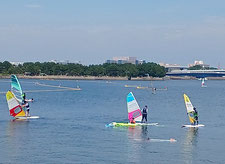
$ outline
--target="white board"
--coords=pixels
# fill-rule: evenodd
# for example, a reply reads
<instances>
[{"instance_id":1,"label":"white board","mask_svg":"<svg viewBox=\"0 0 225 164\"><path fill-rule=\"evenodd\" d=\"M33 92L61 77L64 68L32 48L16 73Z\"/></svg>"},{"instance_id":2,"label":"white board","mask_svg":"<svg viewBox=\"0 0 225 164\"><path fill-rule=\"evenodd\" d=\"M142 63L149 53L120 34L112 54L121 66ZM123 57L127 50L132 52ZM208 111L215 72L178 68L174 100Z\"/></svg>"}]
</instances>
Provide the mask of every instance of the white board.
<instances>
[{"instance_id":1,"label":"white board","mask_svg":"<svg viewBox=\"0 0 225 164\"><path fill-rule=\"evenodd\" d=\"M184 125L181 127L204 127L206 125L200 124L196 125Z\"/></svg>"},{"instance_id":2,"label":"white board","mask_svg":"<svg viewBox=\"0 0 225 164\"><path fill-rule=\"evenodd\" d=\"M20 117L16 117L16 119L37 119L41 117L38 116L18 116Z\"/></svg>"}]
</instances>

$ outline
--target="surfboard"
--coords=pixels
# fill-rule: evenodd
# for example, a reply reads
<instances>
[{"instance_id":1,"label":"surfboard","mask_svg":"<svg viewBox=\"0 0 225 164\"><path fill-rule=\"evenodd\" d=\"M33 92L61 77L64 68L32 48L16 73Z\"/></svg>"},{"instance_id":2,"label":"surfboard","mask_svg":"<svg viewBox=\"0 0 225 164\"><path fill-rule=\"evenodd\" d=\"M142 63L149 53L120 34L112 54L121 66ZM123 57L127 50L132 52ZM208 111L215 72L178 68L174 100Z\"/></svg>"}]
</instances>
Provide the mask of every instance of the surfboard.
<instances>
[{"instance_id":1,"label":"surfboard","mask_svg":"<svg viewBox=\"0 0 225 164\"><path fill-rule=\"evenodd\" d=\"M131 123L117 122L113 122L111 123L106 125L106 127L122 127L120 126L128 127L143 126L155 126L159 124L157 123L137 123L133 124Z\"/></svg>"},{"instance_id":2,"label":"surfboard","mask_svg":"<svg viewBox=\"0 0 225 164\"><path fill-rule=\"evenodd\" d=\"M151 139L150 137L149 141L152 142L177 142L177 140L172 138L170 139Z\"/></svg>"},{"instance_id":3,"label":"surfboard","mask_svg":"<svg viewBox=\"0 0 225 164\"><path fill-rule=\"evenodd\" d=\"M187 127L191 128L191 127L195 128L200 127L204 127L206 125L200 124L196 125L184 125L181 127Z\"/></svg>"},{"instance_id":4,"label":"surfboard","mask_svg":"<svg viewBox=\"0 0 225 164\"><path fill-rule=\"evenodd\" d=\"M18 119L37 119L41 117L38 116L21 116L17 117L14 118Z\"/></svg>"}]
</instances>

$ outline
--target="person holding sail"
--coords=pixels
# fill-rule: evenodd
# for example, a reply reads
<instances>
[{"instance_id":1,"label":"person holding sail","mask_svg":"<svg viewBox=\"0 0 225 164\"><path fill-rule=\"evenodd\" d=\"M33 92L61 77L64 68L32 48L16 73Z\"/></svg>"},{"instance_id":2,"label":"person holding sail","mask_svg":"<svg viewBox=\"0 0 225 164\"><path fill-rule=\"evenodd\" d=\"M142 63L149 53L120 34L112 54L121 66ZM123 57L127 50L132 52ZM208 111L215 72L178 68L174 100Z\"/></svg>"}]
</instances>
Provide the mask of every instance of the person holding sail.
<instances>
[{"instance_id":1,"label":"person holding sail","mask_svg":"<svg viewBox=\"0 0 225 164\"><path fill-rule=\"evenodd\" d=\"M147 118L148 108L146 104L142 111L142 121L141 121L143 124L144 118L147 123Z\"/></svg>"},{"instance_id":2,"label":"person holding sail","mask_svg":"<svg viewBox=\"0 0 225 164\"><path fill-rule=\"evenodd\" d=\"M33 98L31 99L26 99L26 95L27 94L23 93L22 98L23 98L22 101L22 107L25 107L26 109L26 116L30 116L29 111L30 113L30 109L29 102L33 102Z\"/></svg>"},{"instance_id":3,"label":"person holding sail","mask_svg":"<svg viewBox=\"0 0 225 164\"><path fill-rule=\"evenodd\" d=\"M194 125L197 123L198 126L198 113L195 107L192 109L194 110L193 114L195 121L194 120Z\"/></svg>"}]
</instances>

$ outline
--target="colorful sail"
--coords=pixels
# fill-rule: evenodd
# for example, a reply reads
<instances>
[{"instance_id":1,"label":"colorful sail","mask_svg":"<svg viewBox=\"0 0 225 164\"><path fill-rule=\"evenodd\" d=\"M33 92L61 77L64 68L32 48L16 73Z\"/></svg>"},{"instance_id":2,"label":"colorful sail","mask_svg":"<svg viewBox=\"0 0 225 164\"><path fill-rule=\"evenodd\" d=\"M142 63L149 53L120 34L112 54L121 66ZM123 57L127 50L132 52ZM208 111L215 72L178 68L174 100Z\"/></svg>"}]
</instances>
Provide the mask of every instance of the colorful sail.
<instances>
[{"instance_id":1,"label":"colorful sail","mask_svg":"<svg viewBox=\"0 0 225 164\"><path fill-rule=\"evenodd\" d=\"M16 75L11 75L11 90L15 96L17 100L21 103L22 102L22 98L23 92L20 84Z\"/></svg>"},{"instance_id":2,"label":"colorful sail","mask_svg":"<svg viewBox=\"0 0 225 164\"><path fill-rule=\"evenodd\" d=\"M134 118L136 122L137 121L141 121L142 119L142 114L139 106L132 92L130 92L127 96L127 103L128 115L128 119L131 120L133 119L131 118Z\"/></svg>"},{"instance_id":3,"label":"colorful sail","mask_svg":"<svg viewBox=\"0 0 225 164\"><path fill-rule=\"evenodd\" d=\"M186 94L182 95L184 96L185 106L186 104L187 113L191 124L192 122L192 125L195 121L193 114L194 112L193 106L189 98Z\"/></svg>"},{"instance_id":4,"label":"colorful sail","mask_svg":"<svg viewBox=\"0 0 225 164\"><path fill-rule=\"evenodd\" d=\"M8 103L9 112L11 116L16 117L25 116L25 113L18 101L15 97L13 93L10 91L9 90L6 94L7 103Z\"/></svg>"}]
</instances>

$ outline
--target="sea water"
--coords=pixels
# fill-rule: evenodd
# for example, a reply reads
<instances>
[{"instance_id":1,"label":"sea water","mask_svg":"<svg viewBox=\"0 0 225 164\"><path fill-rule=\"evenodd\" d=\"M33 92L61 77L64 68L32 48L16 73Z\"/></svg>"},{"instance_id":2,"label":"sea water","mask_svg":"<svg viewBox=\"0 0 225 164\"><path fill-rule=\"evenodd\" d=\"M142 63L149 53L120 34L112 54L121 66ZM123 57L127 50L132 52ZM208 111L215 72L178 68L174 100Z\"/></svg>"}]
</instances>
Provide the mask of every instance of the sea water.
<instances>
[{"instance_id":1,"label":"sea water","mask_svg":"<svg viewBox=\"0 0 225 164\"><path fill-rule=\"evenodd\" d=\"M27 94L27 98L34 98L34 102L30 104L30 111L31 115L40 116L40 119L34 119L27 121L14 121L9 115L5 94L0 94L0 109L1 113L0 122L0 163L91 163L159 163L225 163L225 158L224 154L225 146L225 110L225 81L216 81L210 80L206 81L208 88L201 88L201 81L195 80L185 80L153 81L152 84L148 81L87 81L65 80L24 80L20 80L23 89ZM127 122L126 95L132 91L142 109L147 104L149 109L148 121L159 123L159 126L128 127L108 128L104 126L112 121L121 122ZM184 92L188 95L193 104L197 108L199 115L199 123L204 124L206 127L198 128L180 128L184 124L189 124L183 98ZM58 88L38 86L36 82L56 86L77 87L78 84L82 91L54 91ZM167 87L168 90L157 91L154 95L151 89L145 89L127 88L123 85L137 85L161 88ZM10 81L3 78L0 82L0 93L5 92L10 89ZM174 138L178 142L168 142L169 138Z\"/></svg>"}]
</instances>

